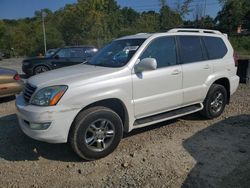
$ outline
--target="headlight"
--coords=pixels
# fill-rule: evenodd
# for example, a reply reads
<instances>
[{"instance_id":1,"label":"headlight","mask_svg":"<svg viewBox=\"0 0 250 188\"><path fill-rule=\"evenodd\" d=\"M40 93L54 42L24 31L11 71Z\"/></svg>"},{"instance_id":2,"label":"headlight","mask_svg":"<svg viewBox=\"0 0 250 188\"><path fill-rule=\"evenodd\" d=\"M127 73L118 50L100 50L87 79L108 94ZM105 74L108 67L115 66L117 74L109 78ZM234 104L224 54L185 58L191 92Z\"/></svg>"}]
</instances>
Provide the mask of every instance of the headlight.
<instances>
[{"instance_id":1,"label":"headlight","mask_svg":"<svg viewBox=\"0 0 250 188\"><path fill-rule=\"evenodd\" d=\"M35 94L32 98L31 100L31 104L41 106L53 106L57 104L63 95L66 91L68 87L66 86L50 86L52 87L48 87L41 89L37 92Z\"/></svg>"}]
</instances>

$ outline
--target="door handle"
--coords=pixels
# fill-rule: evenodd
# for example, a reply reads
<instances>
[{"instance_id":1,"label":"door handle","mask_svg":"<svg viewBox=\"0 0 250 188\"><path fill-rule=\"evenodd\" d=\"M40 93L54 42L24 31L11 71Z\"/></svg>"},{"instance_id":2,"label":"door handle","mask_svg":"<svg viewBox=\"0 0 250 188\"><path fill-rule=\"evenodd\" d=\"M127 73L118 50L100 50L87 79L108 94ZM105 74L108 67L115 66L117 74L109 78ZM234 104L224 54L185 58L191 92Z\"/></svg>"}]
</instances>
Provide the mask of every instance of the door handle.
<instances>
[{"instance_id":1,"label":"door handle","mask_svg":"<svg viewBox=\"0 0 250 188\"><path fill-rule=\"evenodd\" d=\"M176 69L176 71L175 69L172 73L172 75L178 75L182 72L181 71Z\"/></svg>"},{"instance_id":2,"label":"door handle","mask_svg":"<svg viewBox=\"0 0 250 188\"><path fill-rule=\"evenodd\" d=\"M210 67L207 63L204 67L204 69L209 69Z\"/></svg>"}]
</instances>

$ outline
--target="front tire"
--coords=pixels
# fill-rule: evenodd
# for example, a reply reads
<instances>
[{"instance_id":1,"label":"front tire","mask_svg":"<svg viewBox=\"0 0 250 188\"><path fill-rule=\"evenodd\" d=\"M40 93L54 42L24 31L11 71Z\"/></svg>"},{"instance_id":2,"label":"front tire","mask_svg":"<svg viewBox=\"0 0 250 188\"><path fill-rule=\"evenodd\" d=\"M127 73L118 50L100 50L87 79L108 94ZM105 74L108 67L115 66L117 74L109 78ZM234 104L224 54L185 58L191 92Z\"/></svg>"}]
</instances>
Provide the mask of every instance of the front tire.
<instances>
[{"instance_id":1,"label":"front tire","mask_svg":"<svg viewBox=\"0 0 250 188\"><path fill-rule=\"evenodd\" d=\"M203 116L209 119L212 119L220 116L223 112L225 108L227 101L227 92L224 86L217 84L213 84L210 88L206 97L203 103L204 107L201 113Z\"/></svg>"},{"instance_id":2,"label":"front tire","mask_svg":"<svg viewBox=\"0 0 250 188\"><path fill-rule=\"evenodd\" d=\"M118 145L123 136L123 124L121 119L117 113L110 109L105 107L93 107L79 113L74 122L70 131L69 137L69 141L74 151L82 158L86 160L94 160L102 158L108 155L114 151Z\"/></svg>"}]
</instances>

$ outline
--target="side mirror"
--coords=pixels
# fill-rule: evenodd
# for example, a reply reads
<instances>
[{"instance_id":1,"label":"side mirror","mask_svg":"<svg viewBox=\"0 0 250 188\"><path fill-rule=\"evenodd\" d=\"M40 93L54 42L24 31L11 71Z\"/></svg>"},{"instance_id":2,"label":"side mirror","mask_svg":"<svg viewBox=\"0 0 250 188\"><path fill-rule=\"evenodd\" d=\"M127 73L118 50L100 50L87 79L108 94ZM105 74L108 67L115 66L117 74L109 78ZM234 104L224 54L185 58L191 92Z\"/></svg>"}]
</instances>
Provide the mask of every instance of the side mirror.
<instances>
[{"instance_id":1,"label":"side mirror","mask_svg":"<svg viewBox=\"0 0 250 188\"><path fill-rule=\"evenodd\" d=\"M155 58L146 58L142 59L139 63L135 65L135 72L139 73L140 72L147 71L156 70L157 68L157 62Z\"/></svg>"},{"instance_id":2,"label":"side mirror","mask_svg":"<svg viewBox=\"0 0 250 188\"><path fill-rule=\"evenodd\" d=\"M55 55L54 57L55 59L59 59L59 55Z\"/></svg>"}]
</instances>

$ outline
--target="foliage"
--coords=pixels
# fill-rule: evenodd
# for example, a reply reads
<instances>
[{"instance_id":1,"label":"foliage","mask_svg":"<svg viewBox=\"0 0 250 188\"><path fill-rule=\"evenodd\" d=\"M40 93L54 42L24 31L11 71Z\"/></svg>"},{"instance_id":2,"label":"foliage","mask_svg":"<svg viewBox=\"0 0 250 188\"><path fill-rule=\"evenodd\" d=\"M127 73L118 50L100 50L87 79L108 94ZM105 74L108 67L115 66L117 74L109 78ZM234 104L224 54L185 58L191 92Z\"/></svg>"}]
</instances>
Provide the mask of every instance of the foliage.
<instances>
[{"instance_id":1,"label":"foliage","mask_svg":"<svg viewBox=\"0 0 250 188\"><path fill-rule=\"evenodd\" d=\"M215 22L213 18L209 16L205 16L207 17L202 17L199 19L197 19L193 21L185 21L184 24L186 27L195 28L213 29L217 26L216 25Z\"/></svg>"},{"instance_id":2,"label":"foliage","mask_svg":"<svg viewBox=\"0 0 250 188\"><path fill-rule=\"evenodd\" d=\"M180 15L176 12L171 10L170 7L166 6L163 6L160 11L160 29L163 31L167 31L169 28L178 27L182 25L182 19Z\"/></svg>"},{"instance_id":3,"label":"foliage","mask_svg":"<svg viewBox=\"0 0 250 188\"><path fill-rule=\"evenodd\" d=\"M250 36L232 36L234 37L230 37L230 41L234 49L238 54L245 55L250 55Z\"/></svg>"},{"instance_id":4,"label":"foliage","mask_svg":"<svg viewBox=\"0 0 250 188\"><path fill-rule=\"evenodd\" d=\"M220 10L215 20L218 22L220 30L222 30L229 33L235 33L237 29L237 27L242 26L244 27L242 28L246 28L250 29L250 19L249 21L250 15L250 1L248 0L219 0L223 5L221 12Z\"/></svg>"},{"instance_id":5,"label":"foliage","mask_svg":"<svg viewBox=\"0 0 250 188\"><path fill-rule=\"evenodd\" d=\"M182 22L180 14L170 9L164 0L162 0L162 8L160 14L153 11L139 13L130 7L120 8L115 0L78 0L77 3L68 5L61 9L55 12L45 9L35 12L35 16L33 18L29 18L17 20L6 20L0 21L0 49L5 50L14 49L15 55L36 55L43 52L42 12L46 13L45 21L47 42L47 48L54 48L66 45L72 45L91 44L100 47L109 42L113 39L125 35L142 32L154 32L165 31L167 28L179 26Z\"/></svg>"},{"instance_id":6,"label":"foliage","mask_svg":"<svg viewBox=\"0 0 250 188\"><path fill-rule=\"evenodd\" d=\"M183 17L191 11L190 4L194 0L175 0L177 8L169 8L167 0L160 0L158 1L161 8L159 12L152 11L142 12L138 12L131 8L127 7L121 8L115 0L79 0L74 4L70 4L54 12L48 9L36 11L34 17L16 20L0 20L0 51L4 51L11 52L18 56L29 55L36 55L44 52L42 22L42 12L46 13L45 21L47 42L47 48L55 48L67 45L76 45L91 44L100 47L109 42L115 38L126 35L143 32L157 32L166 31L170 28L186 26L191 27L208 28L212 29L217 28L225 32L234 32L240 23L244 28L250 28L250 0L219 0L222 6L222 9L215 20L208 16L199 18L193 21L183 21ZM238 38L231 38L233 45L238 49L250 49L249 44L249 38L240 39Z\"/></svg>"}]
</instances>

